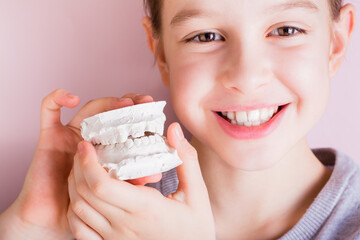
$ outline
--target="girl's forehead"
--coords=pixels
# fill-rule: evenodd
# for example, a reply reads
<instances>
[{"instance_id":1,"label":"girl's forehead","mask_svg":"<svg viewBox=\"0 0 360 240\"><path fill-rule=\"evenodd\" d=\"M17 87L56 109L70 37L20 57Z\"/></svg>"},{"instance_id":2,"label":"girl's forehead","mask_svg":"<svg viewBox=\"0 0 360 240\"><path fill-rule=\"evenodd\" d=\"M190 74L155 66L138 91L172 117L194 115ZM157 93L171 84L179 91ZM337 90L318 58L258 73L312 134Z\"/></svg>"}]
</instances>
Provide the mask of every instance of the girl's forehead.
<instances>
[{"instance_id":1,"label":"girl's forehead","mask_svg":"<svg viewBox=\"0 0 360 240\"><path fill-rule=\"evenodd\" d=\"M299 10L304 12L315 13L323 11L329 11L328 0L249 0L180 0L165 0L163 7L163 16L165 21L172 25L178 25L192 18L199 17L209 17L217 15L234 15L255 14L261 16L265 16L268 14L274 14L289 11Z\"/></svg>"}]
</instances>

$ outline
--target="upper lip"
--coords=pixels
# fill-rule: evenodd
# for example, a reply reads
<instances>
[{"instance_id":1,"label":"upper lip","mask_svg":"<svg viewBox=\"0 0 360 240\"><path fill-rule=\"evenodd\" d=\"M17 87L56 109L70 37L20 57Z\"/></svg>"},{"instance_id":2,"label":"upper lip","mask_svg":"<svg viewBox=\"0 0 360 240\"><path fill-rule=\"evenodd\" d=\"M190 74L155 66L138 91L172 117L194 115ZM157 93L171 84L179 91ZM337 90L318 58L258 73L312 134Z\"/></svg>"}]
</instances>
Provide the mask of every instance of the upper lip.
<instances>
[{"instance_id":1,"label":"upper lip","mask_svg":"<svg viewBox=\"0 0 360 240\"><path fill-rule=\"evenodd\" d=\"M263 103L265 104L257 104L249 106L243 105L235 105L226 107L222 107L215 110L213 111L220 112L231 112L244 111L259 110L257 109L276 107L283 106L289 104L287 103L280 103L268 104Z\"/></svg>"}]
</instances>

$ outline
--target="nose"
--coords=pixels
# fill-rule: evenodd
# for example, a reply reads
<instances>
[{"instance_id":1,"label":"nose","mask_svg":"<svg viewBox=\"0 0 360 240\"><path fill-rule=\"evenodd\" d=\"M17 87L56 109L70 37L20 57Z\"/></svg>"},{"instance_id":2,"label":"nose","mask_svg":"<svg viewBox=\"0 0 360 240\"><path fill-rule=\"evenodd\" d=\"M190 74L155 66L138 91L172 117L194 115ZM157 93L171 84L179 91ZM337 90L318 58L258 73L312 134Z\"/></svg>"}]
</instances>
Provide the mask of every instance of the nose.
<instances>
[{"instance_id":1,"label":"nose","mask_svg":"<svg viewBox=\"0 0 360 240\"><path fill-rule=\"evenodd\" d=\"M218 78L224 87L231 90L238 92L245 95L249 95L252 94L269 83L272 76L270 62L266 56L265 52L258 46L250 43L245 45L232 47L224 57L225 58L222 65L222 70L218 73Z\"/></svg>"}]
</instances>

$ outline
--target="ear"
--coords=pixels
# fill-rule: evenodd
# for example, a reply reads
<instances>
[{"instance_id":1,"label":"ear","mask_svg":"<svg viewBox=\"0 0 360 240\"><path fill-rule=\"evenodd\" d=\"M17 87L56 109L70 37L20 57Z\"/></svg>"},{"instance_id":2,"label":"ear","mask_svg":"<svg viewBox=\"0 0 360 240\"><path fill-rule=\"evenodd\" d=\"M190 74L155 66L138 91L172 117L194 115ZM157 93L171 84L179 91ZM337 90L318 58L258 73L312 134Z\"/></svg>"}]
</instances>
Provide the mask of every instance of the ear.
<instances>
[{"instance_id":1,"label":"ear","mask_svg":"<svg viewBox=\"0 0 360 240\"><path fill-rule=\"evenodd\" d=\"M354 29L355 17L355 7L351 4L345 4L341 9L339 19L334 21L332 28L332 32L330 48L329 63L329 69L331 78L336 74L345 56L345 55L351 35Z\"/></svg>"},{"instance_id":2,"label":"ear","mask_svg":"<svg viewBox=\"0 0 360 240\"><path fill-rule=\"evenodd\" d=\"M148 46L150 50L153 54L156 60L162 79L163 82L166 87L169 87L170 83L169 78L169 71L164 52L161 40L159 36L155 36L153 32L152 23L150 18L146 16L142 20L142 24L145 30L147 36L147 40Z\"/></svg>"}]
</instances>

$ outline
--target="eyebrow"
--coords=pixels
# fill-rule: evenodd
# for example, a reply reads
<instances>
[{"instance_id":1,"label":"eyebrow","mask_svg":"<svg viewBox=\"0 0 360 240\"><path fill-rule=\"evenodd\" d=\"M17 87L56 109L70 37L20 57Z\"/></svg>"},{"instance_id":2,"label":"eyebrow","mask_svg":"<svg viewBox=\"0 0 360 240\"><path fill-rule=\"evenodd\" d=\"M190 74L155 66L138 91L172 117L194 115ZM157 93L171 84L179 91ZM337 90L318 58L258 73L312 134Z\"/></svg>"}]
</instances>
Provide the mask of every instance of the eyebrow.
<instances>
[{"instance_id":1,"label":"eyebrow","mask_svg":"<svg viewBox=\"0 0 360 240\"><path fill-rule=\"evenodd\" d=\"M291 9L296 8L302 8L314 11L319 11L319 7L315 4L312 2L308 0L292 0L294 1L289 1L275 5L271 6L270 7L265 9L266 13L268 11L282 11Z\"/></svg>"},{"instance_id":2,"label":"eyebrow","mask_svg":"<svg viewBox=\"0 0 360 240\"><path fill-rule=\"evenodd\" d=\"M316 5L312 2L308 0L292 0L280 4L274 5L269 7L264 10L265 12L272 11L282 11L291 9L296 8L302 8L311 10L315 11L319 11L319 9L317 5ZM171 26L179 25L183 22L190 20L191 18L202 17L209 17L213 16L214 12L211 12L203 11L199 9L186 9L179 11L172 19L170 23Z\"/></svg>"},{"instance_id":3,"label":"eyebrow","mask_svg":"<svg viewBox=\"0 0 360 240\"><path fill-rule=\"evenodd\" d=\"M184 9L177 13L172 19L170 23L170 25L174 26L175 25L179 25L179 24L188 20L192 18L201 17L210 17L212 14L212 12L206 12L202 10L198 9Z\"/></svg>"}]
</instances>

